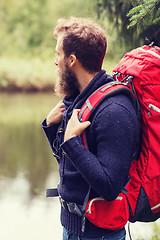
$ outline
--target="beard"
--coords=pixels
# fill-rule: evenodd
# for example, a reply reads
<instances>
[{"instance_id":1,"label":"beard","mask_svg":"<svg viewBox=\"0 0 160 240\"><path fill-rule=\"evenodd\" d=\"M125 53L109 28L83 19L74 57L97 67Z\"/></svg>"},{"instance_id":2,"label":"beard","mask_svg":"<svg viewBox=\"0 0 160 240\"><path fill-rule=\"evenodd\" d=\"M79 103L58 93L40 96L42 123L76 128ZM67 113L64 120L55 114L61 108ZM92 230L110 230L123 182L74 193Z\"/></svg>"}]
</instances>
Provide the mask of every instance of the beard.
<instances>
[{"instance_id":1,"label":"beard","mask_svg":"<svg viewBox=\"0 0 160 240\"><path fill-rule=\"evenodd\" d=\"M77 95L79 92L79 87L77 78L75 74L69 67L67 63L65 63L65 70L63 70L57 69L58 79L56 83L55 90L56 95L61 96L71 97Z\"/></svg>"}]
</instances>

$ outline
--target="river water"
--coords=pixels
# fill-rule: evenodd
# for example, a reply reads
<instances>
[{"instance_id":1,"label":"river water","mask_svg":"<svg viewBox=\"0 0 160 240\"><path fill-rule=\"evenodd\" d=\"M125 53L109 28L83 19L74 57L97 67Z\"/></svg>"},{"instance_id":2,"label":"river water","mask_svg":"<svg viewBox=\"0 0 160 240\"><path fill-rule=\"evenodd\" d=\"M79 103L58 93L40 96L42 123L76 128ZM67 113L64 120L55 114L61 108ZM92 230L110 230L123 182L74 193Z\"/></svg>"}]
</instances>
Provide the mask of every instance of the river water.
<instances>
[{"instance_id":1,"label":"river water","mask_svg":"<svg viewBox=\"0 0 160 240\"><path fill-rule=\"evenodd\" d=\"M61 240L62 232L62 228L59 221L60 210L59 201L57 198L45 198L45 188L55 187L58 183L59 179L58 174L58 165L52 155L44 134L40 126L41 122L52 108L59 100L51 93L49 94L0 94L0 126L1 131L0 138L0 219L0 239L7 240L15 239L18 240L45 240L43 239ZM152 239L154 228L158 228L159 224L148 223L148 224L137 223L130 226L132 238L136 240L141 239ZM127 234L127 239L129 239L128 232Z\"/></svg>"}]
</instances>

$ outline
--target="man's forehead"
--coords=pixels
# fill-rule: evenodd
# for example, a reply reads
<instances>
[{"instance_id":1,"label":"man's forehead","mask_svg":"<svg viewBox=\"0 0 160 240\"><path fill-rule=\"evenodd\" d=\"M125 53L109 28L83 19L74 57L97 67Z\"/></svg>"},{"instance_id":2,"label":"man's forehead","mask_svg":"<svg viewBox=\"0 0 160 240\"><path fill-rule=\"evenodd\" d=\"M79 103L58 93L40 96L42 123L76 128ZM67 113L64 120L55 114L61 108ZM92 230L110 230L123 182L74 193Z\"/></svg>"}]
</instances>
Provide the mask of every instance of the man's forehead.
<instances>
[{"instance_id":1,"label":"man's forehead","mask_svg":"<svg viewBox=\"0 0 160 240\"><path fill-rule=\"evenodd\" d=\"M62 50L62 45L63 47L62 43L63 45L63 36L64 35L60 34L57 39L56 50L57 51Z\"/></svg>"}]
</instances>

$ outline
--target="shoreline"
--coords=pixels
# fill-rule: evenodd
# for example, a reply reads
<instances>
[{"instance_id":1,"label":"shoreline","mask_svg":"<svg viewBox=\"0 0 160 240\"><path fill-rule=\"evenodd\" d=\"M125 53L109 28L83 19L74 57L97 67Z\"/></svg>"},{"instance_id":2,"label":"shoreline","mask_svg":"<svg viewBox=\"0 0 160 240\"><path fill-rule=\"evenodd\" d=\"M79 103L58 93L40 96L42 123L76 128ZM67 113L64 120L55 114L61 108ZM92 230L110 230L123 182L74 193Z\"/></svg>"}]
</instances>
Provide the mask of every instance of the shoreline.
<instances>
[{"instance_id":1,"label":"shoreline","mask_svg":"<svg viewBox=\"0 0 160 240\"><path fill-rule=\"evenodd\" d=\"M23 86L11 85L4 87L5 86L0 86L0 93L41 93L54 92L54 84L49 84L41 87L32 85L28 86Z\"/></svg>"}]
</instances>

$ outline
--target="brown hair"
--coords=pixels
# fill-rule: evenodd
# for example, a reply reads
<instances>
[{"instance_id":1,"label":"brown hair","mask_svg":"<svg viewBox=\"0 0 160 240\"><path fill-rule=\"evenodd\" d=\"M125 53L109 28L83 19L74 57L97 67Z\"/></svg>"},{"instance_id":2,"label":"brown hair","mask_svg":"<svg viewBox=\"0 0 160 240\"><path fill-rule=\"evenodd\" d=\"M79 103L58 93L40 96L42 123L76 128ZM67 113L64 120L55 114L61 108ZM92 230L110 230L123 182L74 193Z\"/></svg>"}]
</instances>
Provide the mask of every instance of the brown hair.
<instances>
[{"instance_id":1,"label":"brown hair","mask_svg":"<svg viewBox=\"0 0 160 240\"><path fill-rule=\"evenodd\" d=\"M72 54L74 54L80 62L85 69L91 73L100 71L101 69L107 46L107 42L106 37L104 31L99 25L95 23L91 20L86 18L81 18L71 17L68 19L62 18L57 21L57 25L55 29L54 34L56 38L61 34L63 33L64 34L63 41L63 50L65 54L65 57L69 57Z\"/></svg>"}]
</instances>

